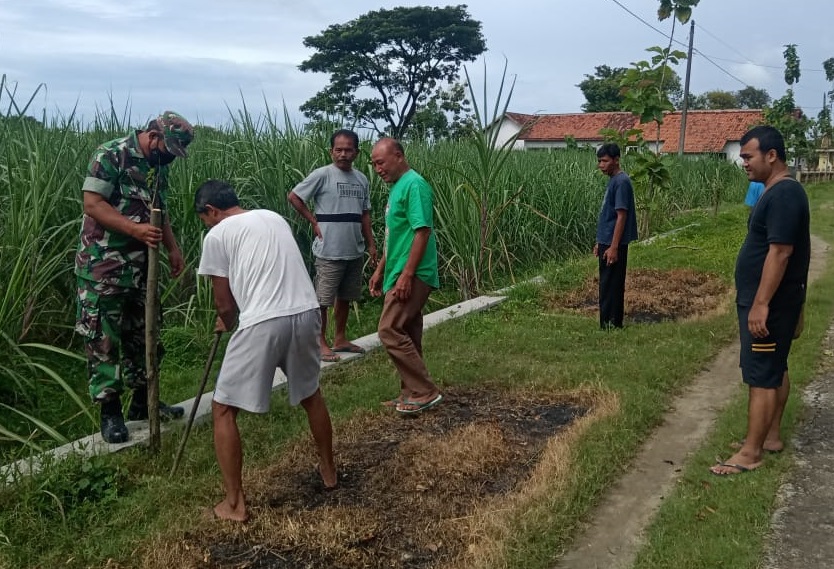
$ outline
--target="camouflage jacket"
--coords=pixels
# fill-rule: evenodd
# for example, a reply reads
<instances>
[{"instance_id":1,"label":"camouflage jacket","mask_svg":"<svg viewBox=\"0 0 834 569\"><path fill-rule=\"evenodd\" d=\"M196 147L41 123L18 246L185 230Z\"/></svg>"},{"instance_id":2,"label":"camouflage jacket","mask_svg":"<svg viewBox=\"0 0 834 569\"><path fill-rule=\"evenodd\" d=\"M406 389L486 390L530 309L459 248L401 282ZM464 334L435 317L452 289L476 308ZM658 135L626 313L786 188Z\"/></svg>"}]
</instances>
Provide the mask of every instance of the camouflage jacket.
<instances>
[{"instance_id":1,"label":"camouflage jacket","mask_svg":"<svg viewBox=\"0 0 834 569\"><path fill-rule=\"evenodd\" d=\"M98 193L121 214L138 223L149 223L151 204L156 190L157 204L164 212L167 188L168 166L152 168L140 150L137 131L128 136L107 142L99 146L91 159L81 191ZM78 277L105 285L123 288L144 288L147 269L147 246L142 242L119 232L108 230L91 217L84 213L75 262L75 273Z\"/></svg>"}]
</instances>

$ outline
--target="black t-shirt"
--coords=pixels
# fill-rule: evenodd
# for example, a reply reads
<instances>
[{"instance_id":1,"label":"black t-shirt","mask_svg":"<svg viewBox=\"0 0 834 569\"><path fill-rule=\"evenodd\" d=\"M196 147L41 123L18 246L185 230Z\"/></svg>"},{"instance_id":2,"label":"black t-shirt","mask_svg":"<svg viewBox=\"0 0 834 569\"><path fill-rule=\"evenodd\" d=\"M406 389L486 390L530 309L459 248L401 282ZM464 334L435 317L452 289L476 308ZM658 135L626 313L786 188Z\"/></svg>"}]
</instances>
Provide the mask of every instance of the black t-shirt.
<instances>
[{"instance_id":1,"label":"black t-shirt","mask_svg":"<svg viewBox=\"0 0 834 569\"><path fill-rule=\"evenodd\" d=\"M789 177L776 183L762 195L750 213L748 224L748 233L737 258L735 277L738 305L752 306L760 282L764 263L771 243L793 245L794 249L781 282L771 300L770 306L789 306L804 302L810 258L809 202L802 185Z\"/></svg>"}]
</instances>

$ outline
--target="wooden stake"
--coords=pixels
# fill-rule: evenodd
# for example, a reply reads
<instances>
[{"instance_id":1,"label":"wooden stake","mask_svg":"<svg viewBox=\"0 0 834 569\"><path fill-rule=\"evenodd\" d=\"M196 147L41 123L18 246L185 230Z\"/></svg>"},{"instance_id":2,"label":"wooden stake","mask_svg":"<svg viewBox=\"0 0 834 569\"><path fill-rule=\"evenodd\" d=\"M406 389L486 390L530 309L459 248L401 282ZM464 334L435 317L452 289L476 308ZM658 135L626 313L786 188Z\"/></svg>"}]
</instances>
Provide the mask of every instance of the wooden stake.
<instances>
[{"instance_id":1,"label":"wooden stake","mask_svg":"<svg viewBox=\"0 0 834 569\"><path fill-rule=\"evenodd\" d=\"M158 454L161 448L161 437L159 407L159 367L158 354L159 332L159 253L159 243L156 248L148 248L148 267L145 318L146 322L146 331L145 338L146 348L145 352L146 364L148 409L149 421L149 446L152 454ZM155 227L162 228L162 211L158 209L152 209L150 223Z\"/></svg>"}]
</instances>

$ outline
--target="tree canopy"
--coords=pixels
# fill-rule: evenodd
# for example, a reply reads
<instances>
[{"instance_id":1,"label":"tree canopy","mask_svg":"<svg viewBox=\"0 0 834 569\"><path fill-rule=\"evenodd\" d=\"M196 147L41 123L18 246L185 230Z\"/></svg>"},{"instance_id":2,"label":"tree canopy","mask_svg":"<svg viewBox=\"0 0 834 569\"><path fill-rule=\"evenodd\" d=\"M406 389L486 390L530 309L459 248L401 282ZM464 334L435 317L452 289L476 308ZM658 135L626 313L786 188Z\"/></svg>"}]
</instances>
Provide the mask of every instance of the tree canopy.
<instances>
[{"instance_id":1,"label":"tree canopy","mask_svg":"<svg viewBox=\"0 0 834 569\"><path fill-rule=\"evenodd\" d=\"M762 109L768 106L771 101L771 97L765 89L760 89L750 86L748 86L736 92L736 97L739 108L748 109Z\"/></svg>"},{"instance_id":2,"label":"tree canopy","mask_svg":"<svg viewBox=\"0 0 834 569\"><path fill-rule=\"evenodd\" d=\"M417 110L411 122L407 136L414 136L419 139L459 139L471 134L477 127L470 100L467 95L467 85L463 83L455 83L431 96L426 103Z\"/></svg>"},{"instance_id":3,"label":"tree canopy","mask_svg":"<svg viewBox=\"0 0 834 569\"><path fill-rule=\"evenodd\" d=\"M673 16L676 20L685 25L691 18L693 8L699 4L700 0L660 0L660 5L657 13L659 22Z\"/></svg>"},{"instance_id":4,"label":"tree canopy","mask_svg":"<svg viewBox=\"0 0 834 569\"><path fill-rule=\"evenodd\" d=\"M461 64L473 60L487 49L481 30L481 23L471 18L465 5L441 7L401 7L372 11L344 24L332 25L318 35L304 38L304 45L315 50L314 54L300 65L300 70L330 74L330 84L302 105L301 110L309 118L319 120L325 117L341 116L348 121L396 137L402 137L420 108L440 96L444 86L458 82Z\"/></svg>"},{"instance_id":5,"label":"tree canopy","mask_svg":"<svg viewBox=\"0 0 834 569\"><path fill-rule=\"evenodd\" d=\"M624 104L624 94L622 82L626 75L628 69L619 67L612 68L606 65L595 66L595 71L593 75L586 74L584 80L577 85L584 94L586 101L581 107L584 112L611 112L628 110ZM661 85L666 96L676 108L682 102L682 89L680 76L672 69L668 67Z\"/></svg>"},{"instance_id":6,"label":"tree canopy","mask_svg":"<svg viewBox=\"0 0 834 569\"><path fill-rule=\"evenodd\" d=\"M620 82L625 75L627 69L620 67L611 68L607 65L595 66L595 71L593 75L584 75L585 79L577 85L585 97L586 101L581 107L584 112L607 112L623 110Z\"/></svg>"}]
</instances>

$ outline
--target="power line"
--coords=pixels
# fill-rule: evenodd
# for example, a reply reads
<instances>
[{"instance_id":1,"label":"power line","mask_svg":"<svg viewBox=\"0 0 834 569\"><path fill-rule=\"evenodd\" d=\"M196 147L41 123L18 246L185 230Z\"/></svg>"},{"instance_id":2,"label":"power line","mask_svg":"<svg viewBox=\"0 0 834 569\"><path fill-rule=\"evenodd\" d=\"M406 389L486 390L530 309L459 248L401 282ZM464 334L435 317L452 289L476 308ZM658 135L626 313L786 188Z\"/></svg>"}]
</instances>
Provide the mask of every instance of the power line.
<instances>
[{"instance_id":1,"label":"power line","mask_svg":"<svg viewBox=\"0 0 834 569\"><path fill-rule=\"evenodd\" d=\"M749 63L756 64L752 60L738 50L707 30L702 26L697 23L695 25L702 31L726 47L741 56L745 61L745 63Z\"/></svg>"},{"instance_id":2,"label":"power line","mask_svg":"<svg viewBox=\"0 0 834 569\"><path fill-rule=\"evenodd\" d=\"M632 16L656 32L662 35L667 39L669 39L678 44L685 47L689 47L685 43L675 40L670 36L664 32L654 26L622 4L622 3L617 0L610 0L613 2Z\"/></svg>"},{"instance_id":3,"label":"power line","mask_svg":"<svg viewBox=\"0 0 834 569\"><path fill-rule=\"evenodd\" d=\"M725 74L744 86L748 86L748 83L740 79L736 76L718 64L709 57L704 54L697 49L693 49L694 52L702 57Z\"/></svg>"},{"instance_id":4,"label":"power line","mask_svg":"<svg viewBox=\"0 0 834 569\"><path fill-rule=\"evenodd\" d=\"M737 53L746 59L746 61L740 61L714 56L708 56L696 48L693 51L705 59L711 64L730 77L745 86L749 84L740 79L715 62L716 60L745 65L751 65L765 68L778 69L782 69L782 67L759 64L754 62L735 49L730 46L705 29L700 25L696 23L697 26L709 35ZM657 28L622 4L619 0L610 0L633 17L657 33L679 45L687 47L687 44L673 38L668 34ZM802 68L801 71L817 72L821 72L824 70L809 68Z\"/></svg>"},{"instance_id":5,"label":"power line","mask_svg":"<svg viewBox=\"0 0 834 569\"><path fill-rule=\"evenodd\" d=\"M741 56L746 61L740 61L712 56L715 59L732 63L741 64L748 64L759 67L782 70L783 66L768 65L755 62L737 49L721 39L714 34L707 30L700 24L696 23L696 26L702 31L729 49ZM809 68L801 68L801 71L806 72L825 72L821 69Z\"/></svg>"},{"instance_id":6,"label":"power line","mask_svg":"<svg viewBox=\"0 0 834 569\"><path fill-rule=\"evenodd\" d=\"M669 35L655 27L638 15L633 12L617 0L610 0L613 2L635 18L653 30L674 42L687 47L687 45L677 40L675 40ZM740 79L716 63L709 57L698 50L692 50L724 73L744 86L747 86L747 82Z\"/></svg>"}]
</instances>

